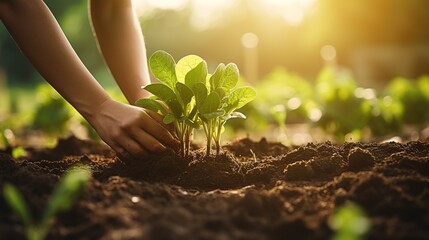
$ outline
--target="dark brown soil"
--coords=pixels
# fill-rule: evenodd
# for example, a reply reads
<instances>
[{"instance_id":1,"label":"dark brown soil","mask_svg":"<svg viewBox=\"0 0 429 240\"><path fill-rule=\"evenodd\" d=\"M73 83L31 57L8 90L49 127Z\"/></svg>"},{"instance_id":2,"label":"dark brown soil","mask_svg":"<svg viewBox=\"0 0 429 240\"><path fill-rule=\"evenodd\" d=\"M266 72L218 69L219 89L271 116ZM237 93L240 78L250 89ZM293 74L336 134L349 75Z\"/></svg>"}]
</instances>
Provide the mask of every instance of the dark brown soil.
<instances>
[{"instance_id":1,"label":"dark brown soil","mask_svg":"<svg viewBox=\"0 0 429 240\"><path fill-rule=\"evenodd\" d=\"M290 148L277 143L271 143L262 138L258 143L245 138L224 147L223 152L219 157L204 157L204 150L194 150L189 158L181 159L172 154L154 156L148 160L121 160L104 145L72 138L61 140L55 149L37 150L28 149L29 157L16 160L11 158L7 151L0 152L0 188L7 181L18 187L25 197L34 215L40 215L54 186L67 168L78 163L89 164L93 171L93 177L85 192L71 210L60 215L48 235L49 239L298 239L328 239L333 235L327 223L334 209L348 201L354 202L365 210L373 224L368 239L429 239L429 144L422 142L410 142L406 144L390 143L349 143L335 145L328 142ZM0 193L0 239L24 239L24 232L20 219L11 212Z\"/></svg>"}]
</instances>

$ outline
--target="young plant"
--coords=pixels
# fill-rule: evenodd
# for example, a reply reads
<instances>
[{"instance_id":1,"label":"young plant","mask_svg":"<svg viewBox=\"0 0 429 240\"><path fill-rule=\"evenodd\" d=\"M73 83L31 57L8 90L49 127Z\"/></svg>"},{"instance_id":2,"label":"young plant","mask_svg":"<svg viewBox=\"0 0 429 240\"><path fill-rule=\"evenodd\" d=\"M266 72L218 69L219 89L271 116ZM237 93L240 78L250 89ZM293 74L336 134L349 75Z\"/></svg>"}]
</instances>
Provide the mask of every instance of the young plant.
<instances>
[{"instance_id":1,"label":"young plant","mask_svg":"<svg viewBox=\"0 0 429 240\"><path fill-rule=\"evenodd\" d=\"M278 104L270 108L270 112L272 116L278 125L279 131L277 140L286 145L290 145L290 143L287 137L286 130L286 120L287 114L286 107L282 104Z\"/></svg>"},{"instance_id":2,"label":"young plant","mask_svg":"<svg viewBox=\"0 0 429 240\"><path fill-rule=\"evenodd\" d=\"M136 105L156 112L163 116L163 122L166 124L174 124L175 130L181 144L180 149L182 157L188 156L190 148L190 139L193 129L199 128L196 115L197 111L195 103L193 89L195 85L199 83L204 84L207 77L207 63L201 58L194 55L190 55L183 58L176 63L171 55L163 51L157 51L150 57L149 64L152 74L161 82L147 85L143 88L154 95L153 97L136 101Z\"/></svg>"},{"instance_id":3,"label":"young plant","mask_svg":"<svg viewBox=\"0 0 429 240\"><path fill-rule=\"evenodd\" d=\"M236 87L239 77L239 71L237 66L233 63L226 64L220 63L213 75L208 78L208 82L194 84L193 90L195 95L197 110L198 108L198 116L203 126L206 135L207 141L206 155L210 155L211 147L211 141L214 141L216 148L216 155L220 154L220 145L221 135L224 130L224 125L229 119L236 118L240 118L244 119L247 117L242 113L235 111L254 99L256 95L256 91L252 88L247 86L241 87Z\"/></svg>"},{"instance_id":4,"label":"young plant","mask_svg":"<svg viewBox=\"0 0 429 240\"><path fill-rule=\"evenodd\" d=\"M135 105L157 112L163 116L163 123L168 124L173 123L177 134L181 143L181 155L186 157L189 153L190 139L193 129L198 129L202 124L207 138L207 155L210 155L211 141L214 139L218 155L220 151L220 138L223 131L225 122L232 118L245 118L244 114L235 111L249 102L255 97L256 93L254 89L249 87L235 87L238 81L239 73L237 66L231 62L229 65L220 64L213 75L208 74L207 63L201 58L195 55L189 55L179 60L176 64L172 56L163 51L157 51L150 57L149 64L151 70L153 74L160 82L147 85L143 88L155 96L147 99L139 99Z\"/></svg>"},{"instance_id":5,"label":"young plant","mask_svg":"<svg viewBox=\"0 0 429 240\"><path fill-rule=\"evenodd\" d=\"M32 217L31 213L20 192L11 184L5 184L3 190L4 196L6 201L9 205L21 219L24 223L27 239L32 240L40 240L45 238L50 227L53 223L57 214L68 210L80 194L90 178L91 174L90 168L85 166L81 166L79 167L75 167L66 172L55 189L42 216L42 218L37 220Z\"/></svg>"}]
</instances>

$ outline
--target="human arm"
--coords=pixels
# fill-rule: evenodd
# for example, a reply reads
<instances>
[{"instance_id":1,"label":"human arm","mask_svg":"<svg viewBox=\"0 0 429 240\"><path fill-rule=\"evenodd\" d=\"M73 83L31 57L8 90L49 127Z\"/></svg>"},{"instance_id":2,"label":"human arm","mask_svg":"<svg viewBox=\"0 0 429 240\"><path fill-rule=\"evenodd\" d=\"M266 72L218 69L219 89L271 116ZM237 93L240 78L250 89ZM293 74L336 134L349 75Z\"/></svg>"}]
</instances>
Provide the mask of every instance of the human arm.
<instances>
[{"instance_id":1,"label":"human arm","mask_svg":"<svg viewBox=\"0 0 429 240\"><path fill-rule=\"evenodd\" d=\"M130 104L134 104L136 100L150 95L140 87L150 84L150 80L143 37L137 17L133 8L131 0L90 0L90 15L94 31L96 34L100 49L111 72Z\"/></svg>"},{"instance_id":2,"label":"human arm","mask_svg":"<svg viewBox=\"0 0 429 240\"><path fill-rule=\"evenodd\" d=\"M79 59L50 11L42 0L0 0L0 18L20 48L34 66L40 73L67 101L80 112L96 130L102 139L117 152L125 151L137 157L145 156L151 152L164 150L168 146L176 146L177 142L165 127L140 108L117 102L111 99Z\"/></svg>"}]
</instances>

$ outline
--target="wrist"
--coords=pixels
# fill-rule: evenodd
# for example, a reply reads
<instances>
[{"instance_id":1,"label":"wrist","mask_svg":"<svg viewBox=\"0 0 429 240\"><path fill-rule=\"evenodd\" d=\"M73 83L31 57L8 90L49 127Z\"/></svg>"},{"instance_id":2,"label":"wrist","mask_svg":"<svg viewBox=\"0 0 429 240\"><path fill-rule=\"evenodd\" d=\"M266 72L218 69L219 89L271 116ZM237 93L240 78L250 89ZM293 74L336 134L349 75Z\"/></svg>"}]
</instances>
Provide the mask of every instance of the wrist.
<instances>
[{"instance_id":1,"label":"wrist","mask_svg":"<svg viewBox=\"0 0 429 240\"><path fill-rule=\"evenodd\" d=\"M102 98L98 100L100 101L89 103L79 104L79 107L75 107L78 111L87 121L91 122L102 110L103 109L113 101L115 101L109 96L107 95Z\"/></svg>"},{"instance_id":2,"label":"wrist","mask_svg":"<svg viewBox=\"0 0 429 240\"><path fill-rule=\"evenodd\" d=\"M153 95L152 94L144 89L142 88L140 89L139 90L139 91L135 93L133 97L128 98L129 102L131 105L135 105L135 102L140 99L148 98Z\"/></svg>"}]
</instances>

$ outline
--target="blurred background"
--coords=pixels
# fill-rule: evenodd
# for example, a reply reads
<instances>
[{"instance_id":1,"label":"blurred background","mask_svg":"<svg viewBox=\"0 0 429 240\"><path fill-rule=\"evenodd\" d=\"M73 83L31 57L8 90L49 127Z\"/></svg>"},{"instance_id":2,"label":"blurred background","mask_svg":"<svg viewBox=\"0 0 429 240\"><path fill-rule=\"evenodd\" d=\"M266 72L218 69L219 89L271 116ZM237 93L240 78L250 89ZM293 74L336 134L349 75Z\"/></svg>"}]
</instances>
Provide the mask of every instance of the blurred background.
<instances>
[{"instance_id":1,"label":"blurred background","mask_svg":"<svg viewBox=\"0 0 429 240\"><path fill-rule=\"evenodd\" d=\"M155 51L161 49L171 53L176 60L188 54L196 54L207 60L210 72L221 62L235 62L240 69L243 83L254 86L258 92L258 98L242 110L248 115L248 120L231 122L226 135L226 140L248 135L255 138L263 136L289 144L301 144L313 141L380 141L394 139L398 141L423 139L428 136L429 112L429 0L356 0L352 1L328 0L134 0L134 5L138 14L144 35L149 56ZM23 128L40 129L45 133L58 131L64 125L60 135L87 126L82 119L74 120L76 113L53 91L43 85L44 81L17 48L2 24L0 30L0 131ZM61 1L45 0L49 6L78 54L84 63L106 89L119 99L123 99L100 55L93 37L87 14L87 0ZM57 122L52 122L52 116L60 112ZM54 131L46 130L47 126L53 126Z\"/></svg>"}]
</instances>

